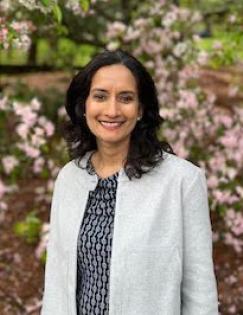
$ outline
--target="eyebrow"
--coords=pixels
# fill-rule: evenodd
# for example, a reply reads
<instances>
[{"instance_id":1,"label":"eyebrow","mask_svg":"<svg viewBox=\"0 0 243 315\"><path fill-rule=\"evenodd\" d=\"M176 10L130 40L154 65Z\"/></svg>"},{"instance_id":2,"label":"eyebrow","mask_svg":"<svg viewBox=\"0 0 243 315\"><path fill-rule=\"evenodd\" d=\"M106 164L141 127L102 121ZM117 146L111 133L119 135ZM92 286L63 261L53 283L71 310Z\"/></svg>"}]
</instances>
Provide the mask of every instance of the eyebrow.
<instances>
[{"instance_id":1,"label":"eyebrow","mask_svg":"<svg viewBox=\"0 0 243 315\"><path fill-rule=\"evenodd\" d=\"M107 93L108 91L104 89L98 88L95 88L91 89L91 92L103 92ZM135 95L136 93L133 91L129 90L126 90L122 91L118 94L131 94Z\"/></svg>"}]
</instances>

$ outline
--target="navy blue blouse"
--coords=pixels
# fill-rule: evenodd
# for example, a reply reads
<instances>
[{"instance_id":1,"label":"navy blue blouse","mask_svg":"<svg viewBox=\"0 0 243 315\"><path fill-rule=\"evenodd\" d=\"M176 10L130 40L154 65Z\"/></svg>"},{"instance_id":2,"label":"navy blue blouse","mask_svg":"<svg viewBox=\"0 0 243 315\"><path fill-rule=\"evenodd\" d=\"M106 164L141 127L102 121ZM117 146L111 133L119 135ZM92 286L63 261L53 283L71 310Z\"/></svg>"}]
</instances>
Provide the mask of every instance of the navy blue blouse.
<instances>
[{"instance_id":1,"label":"navy blue blouse","mask_svg":"<svg viewBox=\"0 0 243 315\"><path fill-rule=\"evenodd\" d=\"M77 249L77 284L76 295L77 315L108 315L109 311L109 284L110 262L111 257L114 222L117 182L119 171L104 179L100 178L96 173L91 161L91 155L87 162L86 169L91 176L97 175L98 179L98 183L94 191L90 191L83 219L78 236Z\"/></svg>"}]
</instances>

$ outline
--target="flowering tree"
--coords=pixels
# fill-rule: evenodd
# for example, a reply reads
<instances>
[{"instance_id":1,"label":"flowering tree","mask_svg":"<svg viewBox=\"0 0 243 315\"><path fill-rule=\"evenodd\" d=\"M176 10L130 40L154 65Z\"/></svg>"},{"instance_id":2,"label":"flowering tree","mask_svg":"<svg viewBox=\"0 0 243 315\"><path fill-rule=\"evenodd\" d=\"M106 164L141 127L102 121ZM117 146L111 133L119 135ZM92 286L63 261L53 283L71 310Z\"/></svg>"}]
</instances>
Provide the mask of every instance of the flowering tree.
<instances>
[{"instance_id":1,"label":"flowering tree","mask_svg":"<svg viewBox=\"0 0 243 315\"><path fill-rule=\"evenodd\" d=\"M127 7L111 16L109 9L99 14L99 7L95 5L100 1L82 1L70 0L66 1L36 0L2 0L0 4L1 10L6 13L0 21L0 37L3 48L8 49L14 46L29 49L35 33L57 36L68 33L78 42L80 34L72 33L72 28L76 31L78 25L84 25L91 15L103 26L98 30L92 29L80 39L92 43L93 34L99 31L99 47L106 46L110 50L120 47L128 50L143 62L155 79L161 108L160 112L165 121L159 136L166 139L172 146L177 155L197 163L206 170L209 191L210 208L224 217L225 229L223 234L213 233L214 241L221 239L234 248L237 253L243 252L243 222L242 207L243 191L242 186L243 148L242 134L243 126L243 108L232 106L227 109L218 108L215 103L215 96L199 88L198 79L200 67L217 63L220 65L227 52L222 42L215 42L213 51L209 53L198 49L200 38L196 33L197 25L202 22L202 16L197 12L173 5L172 1L161 0L156 2L151 0L141 1L136 7L135 2L129 0L129 5L136 9L131 13L127 12ZM44 200L49 203L53 186L53 181L60 167L67 157L62 154L66 149L64 143L56 133L54 122L44 114L42 104L36 97L25 103L13 97L2 96L0 100L0 212L0 220L4 218L8 206L4 198L7 194L18 190L18 180L29 174L29 176L44 179L42 186L35 189L34 193L36 202ZM37 258L43 257L48 239L49 224L43 223L40 241L36 251ZM238 15L231 14L228 18L232 26L240 21ZM65 108L61 107L58 113L60 119L66 119ZM234 95L240 87L232 86L230 94ZM84 24L75 24L74 16ZM103 27L107 30L104 36ZM104 19L100 22L101 14ZM91 9L87 11L89 4Z\"/></svg>"},{"instance_id":2,"label":"flowering tree","mask_svg":"<svg viewBox=\"0 0 243 315\"><path fill-rule=\"evenodd\" d=\"M0 48L8 49L12 47L22 48L28 50L35 36L43 36L47 34L54 36L58 34L62 35L66 33L66 29L62 24L64 11L67 10L71 11L76 14L84 16L88 13L90 1L89 0L70 0L66 1L50 0L25 0L27 1L19 0L2 0L0 3L0 11L3 15L0 19ZM93 0L90 2L94 3L96 2Z\"/></svg>"},{"instance_id":3,"label":"flowering tree","mask_svg":"<svg viewBox=\"0 0 243 315\"><path fill-rule=\"evenodd\" d=\"M243 245L243 224L242 207L243 191L241 187L242 181L243 143L241 135L243 124L243 112L241 108L232 107L230 112L225 112L215 105L215 98L213 94L208 94L198 87L197 80L199 66L206 65L210 57L207 53L198 51L193 44L201 39L192 31L201 19L199 12L192 12L184 8L180 8L165 1L160 1L155 4L149 3L140 8L140 11L129 26L119 22L109 24L107 32L107 48L113 49L121 46L125 47L141 60L151 72L156 81L159 99L161 106L161 114L166 120L162 134L172 145L176 153L180 156L199 163L207 172L210 195L211 209L217 211L221 214L226 214L225 219L229 231L224 235L215 234L215 239L222 236L227 244L233 245L236 251L242 251Z\"/></svg>"},{"instance_id":4,"label":"flowering tree","mask_svg":"<svg viewBox=\"0 0 243 315\"><path fill-rule=\"evenodd\" d=\"M242 109L232 107L230 113L224 112L214 105L214 96L206 93L200 89L197 83L198 67L207 64L211 57L206 52L197 50L195 45L200 39L195 33L194 29L201 20L201 16L198 12L175 6L171 2L161 0L155 4L150 1L142 3L132 17L129 24L119 21L112 22L107 24L107 47L111 50L120 46L129 50L142 61L151 72L156 82L161 109L161 114L166 120L162 134L173 146L178 155L193 161L198 161L199 165L206 169L208 177L208 183L210 192L211 208L222 214L229 213L230 217L226 215L225 217L229 232L224 235L226 243L232 243L237 251L241 250L243 244L239 236L243 234L241 216L237 213L241 210L240 205L242 201L243 193L240 187L243 155L243 144L240 135L242 131ZM23 4L20 0L16 2L18 6L22 5L29 10L38 10L47 14L54 11L53 7L59 5L59 2L47 1L28 1ZM65 6L71 8L78 15L83 14L78 3L72 0L65 2ZM35 150L25 143L17 146L28 155L30 151L35 154ZM3 161L3 165L18 163L7 155ZM22 136L28 131L23 124L18 127ZM44 163L42 159L37 159L36 165ZM20 109L15 106L17 115ZM215 239L223 236L215 235ZM5 6L8 1L4 0Z\"/></svg>"},{"instance_id":5,"label":"flowering tree","mask_svg":"<svg viewBox=\"0 0 243 315\"><path fill-rule=\"evenodd\" d=\"M48 192L52 192L53 183L53 179L56 175L59 169L56 161L52 159L53 153L50 146L55 130L53 123L41 113L41 103L37 98L33 98L29 103L20 102L15 100L11 100L5 96L0 101L0 123L1 127L0 131L1 147L0 172L0 193L1 201L5 193L13 192L19 189L16 181L21 178L26 177L28 173L30 177L37 176L48 179L45 186L38 192L42 195L42 199L48 197ZM2 200L0 203L0 211L7 210L7 204ZM57 148L61 151L63 147L61 142ZM1 214L1 221L3 218L3 211ZM15 131L10 133L10 130ZM39 201L41 196L39 196Z\"/></svg>"}]
</instances>

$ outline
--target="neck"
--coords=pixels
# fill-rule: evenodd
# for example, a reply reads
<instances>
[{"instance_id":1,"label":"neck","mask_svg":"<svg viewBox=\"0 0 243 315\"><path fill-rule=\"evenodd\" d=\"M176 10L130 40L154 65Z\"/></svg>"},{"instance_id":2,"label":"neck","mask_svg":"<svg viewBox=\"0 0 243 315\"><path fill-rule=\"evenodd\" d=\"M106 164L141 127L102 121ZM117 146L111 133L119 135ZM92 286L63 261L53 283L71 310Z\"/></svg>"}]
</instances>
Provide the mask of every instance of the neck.
<instances>
[{"instance_id":1,"label":"neck","mask_svg":"<svg viewBox=\"0 0 243 315\"><path fill-rule=\"evenodd\" d=\"M101 169L102 168L122 167L126 159L128 152L128 145L124 145L119 147L115 146L117 147L101 144L103 145L98 145L98 149L94 154L94 161L96 161L96 165L99 165Z\"/></svg>"}]
</instances>

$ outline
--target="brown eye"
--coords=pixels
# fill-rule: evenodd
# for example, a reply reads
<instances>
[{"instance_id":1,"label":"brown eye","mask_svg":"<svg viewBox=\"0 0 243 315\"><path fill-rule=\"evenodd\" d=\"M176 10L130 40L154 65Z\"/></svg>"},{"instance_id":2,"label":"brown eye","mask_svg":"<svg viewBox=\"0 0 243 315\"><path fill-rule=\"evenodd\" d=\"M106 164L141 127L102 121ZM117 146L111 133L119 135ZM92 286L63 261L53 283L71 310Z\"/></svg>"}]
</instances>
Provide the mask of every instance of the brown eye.
<instances>
[{"instance_id":1,"label":"brown eye","mask_svg":"<svg viewBox=\"0 0 243 315\"><path fill-rule=\"evenodd\" d=\"M101 94L96 94L92 97L95 97L93 98L99 101L103 101L105 98L105 96Z\"/></svg>"},{"instance_id":2,"label":"brown eye","mask_svg":"<svg viewBox=\"0 0 243 315\"><path fill-rule=\"evenodd\" d=\"M120 98L123 103L128 103L133 101L133 98L130 96L121 96L121 98Z\"/></svg>"}]
</instances>

